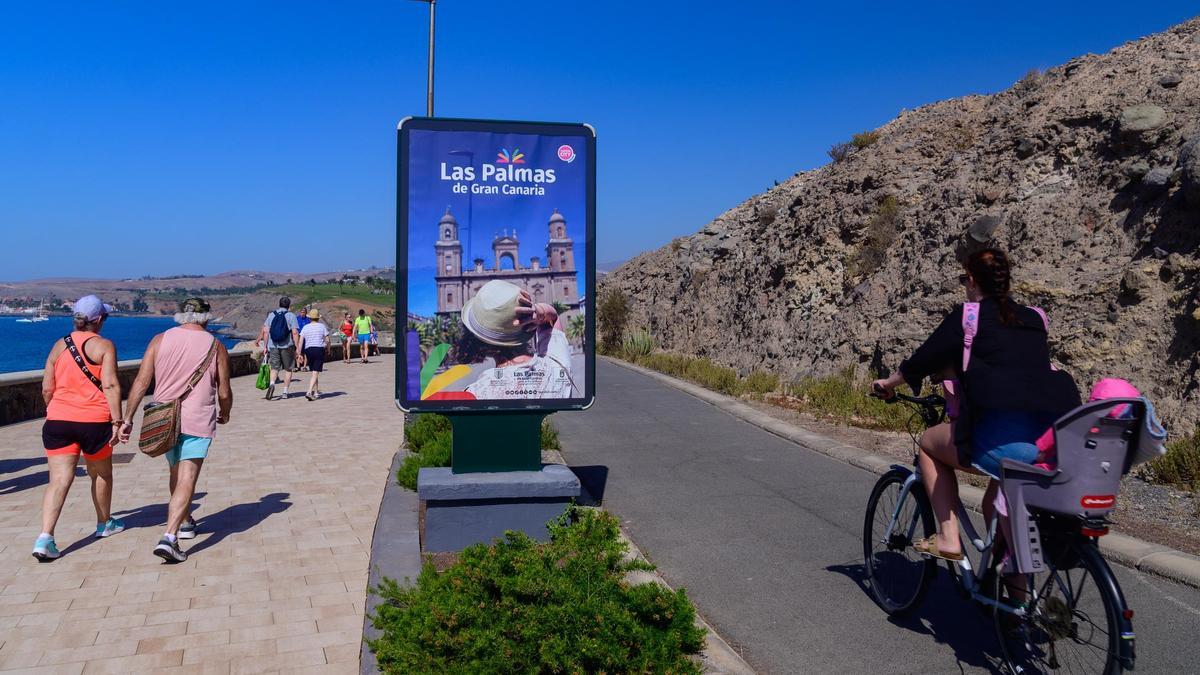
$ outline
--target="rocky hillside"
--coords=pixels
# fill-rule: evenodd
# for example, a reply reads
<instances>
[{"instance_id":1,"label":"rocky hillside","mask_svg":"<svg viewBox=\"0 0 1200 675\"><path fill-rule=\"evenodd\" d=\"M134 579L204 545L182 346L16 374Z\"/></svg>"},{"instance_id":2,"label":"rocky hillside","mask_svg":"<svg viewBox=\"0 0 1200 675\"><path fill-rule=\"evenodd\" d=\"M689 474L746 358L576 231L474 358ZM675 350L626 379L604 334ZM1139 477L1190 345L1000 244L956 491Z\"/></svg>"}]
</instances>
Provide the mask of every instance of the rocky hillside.
<instances>
[{"instance_id":1,"label":"rocky hillside","mask_svg":"<svg viewBox=\"0 0 1200 675\"><path fill-rule=\"evenodd\" d=\"M649 328L663 348L704 356L742 370L765 367L788 378L824 374L849 366L893 368L926 336L962 293L956 279L963 254L989 241L1012 252L1018 298L1048 310L1054 356L1085 387L1100 376L1126 377L1150 395L1168 420L1189 424L1200 420L1200 106L1200 19L1101 54L1083 56L1043 73L1031 73L1004 93L948 100L907 112L843 150L841 160L798 175L726 212L697 233L641 255L606 276L600 291L623 290L631 304L630 326Z\"/></svg>"}]
</instances>

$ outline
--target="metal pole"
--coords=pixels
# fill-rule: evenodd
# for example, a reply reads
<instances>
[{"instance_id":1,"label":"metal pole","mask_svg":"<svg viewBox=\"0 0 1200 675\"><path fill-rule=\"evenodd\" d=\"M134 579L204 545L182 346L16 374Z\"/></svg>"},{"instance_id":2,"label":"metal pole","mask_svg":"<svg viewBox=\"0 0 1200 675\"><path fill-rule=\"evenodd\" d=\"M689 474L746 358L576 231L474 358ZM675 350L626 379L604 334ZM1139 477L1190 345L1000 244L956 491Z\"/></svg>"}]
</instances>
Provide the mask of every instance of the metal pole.
<instances>
[{"instance_id":1,"label":"metal pole","mask_svg":"<svg viewBox=\"0 0 1200 675\"><path fill-rule=\"evenodd\" d=\"M429 0L429 19L428 72L427 95L427 117L434 117L434 60L435 28L435 12L436 0Z\"/></svg>"}]
</instances>

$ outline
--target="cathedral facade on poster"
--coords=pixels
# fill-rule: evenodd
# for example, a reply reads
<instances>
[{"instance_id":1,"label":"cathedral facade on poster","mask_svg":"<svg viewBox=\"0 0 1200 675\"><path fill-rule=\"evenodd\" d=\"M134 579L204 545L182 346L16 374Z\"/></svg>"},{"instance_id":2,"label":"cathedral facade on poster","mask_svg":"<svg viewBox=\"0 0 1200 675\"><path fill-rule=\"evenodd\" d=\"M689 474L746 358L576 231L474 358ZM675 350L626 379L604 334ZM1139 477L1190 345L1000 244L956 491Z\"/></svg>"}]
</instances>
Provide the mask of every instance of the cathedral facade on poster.
<instances>
[{"instance_id":1,"label":"cathedral facade on poster","mask_svg":"<svg viewBox=\"0 0 1200 675\"><path fill-rule=\"evenodd\" d=\"M454 314L460 312L463 306L487 282L496 279L508 281L528 291L534 302L560 303L574 310L579 309L580 301L572 239L567 235L565 218L556 209L548 221L549 238L546 247L546 260L544 264L540 257L532 257L527 265L522 263L519 252L519 241L515 232L505 232L496 236L492 242L493 266L489 269L484 258L475 258L470 269L463 268L463 246L458 234L458 223L448 208L438 223L438 238L435 246L436 262L437 314Z\"/></svg>"}]
</instances>

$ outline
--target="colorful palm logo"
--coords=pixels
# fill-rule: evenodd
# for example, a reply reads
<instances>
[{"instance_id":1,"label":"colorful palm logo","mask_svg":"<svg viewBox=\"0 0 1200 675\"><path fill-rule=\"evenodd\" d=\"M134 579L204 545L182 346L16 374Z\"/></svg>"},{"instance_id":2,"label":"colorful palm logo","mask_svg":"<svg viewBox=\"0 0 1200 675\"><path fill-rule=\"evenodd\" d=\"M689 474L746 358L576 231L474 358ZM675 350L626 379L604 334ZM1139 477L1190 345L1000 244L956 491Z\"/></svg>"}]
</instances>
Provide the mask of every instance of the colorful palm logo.
<instances>
[{"instance_id":1,"label":"colorful palm logo","mask_svg":"<svg viewBox=\"0 0 1200 675\"><path fill-rule=\"evenodd\" d=\"M520 152L519 148L515 148L511 155L506 148L502 148L498 154L496 162L499 164L521 164L525 163L524 158L524 154Z\"/></svg>"}]
</instances>

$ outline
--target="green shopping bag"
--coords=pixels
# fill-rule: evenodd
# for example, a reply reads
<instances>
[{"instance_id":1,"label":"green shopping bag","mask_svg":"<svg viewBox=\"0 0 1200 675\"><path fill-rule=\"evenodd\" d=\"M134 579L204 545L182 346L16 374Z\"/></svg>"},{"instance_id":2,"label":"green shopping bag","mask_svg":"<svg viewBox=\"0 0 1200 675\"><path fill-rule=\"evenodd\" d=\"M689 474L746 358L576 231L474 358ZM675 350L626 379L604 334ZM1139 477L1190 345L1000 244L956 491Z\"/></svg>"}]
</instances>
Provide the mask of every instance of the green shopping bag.
<instances>
[{"instance_id":1,"label":"green shopping bag","mask_svg":"<svg viewBox=\"0 0 1200 675\"><path fill-rule=\"evenodd\" d=\"M270 368L264 357L263 362L260 367L256 383L256 388L260 390L267 390L270 384Z\"/></svg>"}]
</instances>

